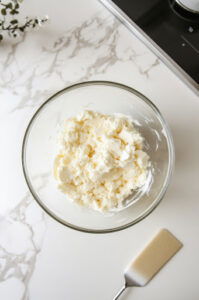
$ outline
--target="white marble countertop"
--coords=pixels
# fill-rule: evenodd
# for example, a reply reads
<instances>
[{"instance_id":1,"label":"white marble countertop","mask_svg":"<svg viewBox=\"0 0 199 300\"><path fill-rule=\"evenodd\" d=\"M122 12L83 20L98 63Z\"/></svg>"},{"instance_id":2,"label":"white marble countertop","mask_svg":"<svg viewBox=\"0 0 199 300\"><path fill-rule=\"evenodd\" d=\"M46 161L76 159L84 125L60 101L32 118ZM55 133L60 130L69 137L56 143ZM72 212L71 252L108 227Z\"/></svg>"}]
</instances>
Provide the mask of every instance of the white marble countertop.
<instances>
[{"instance_id":1,"label":"white marble countertop","mask_svg":"<svg viewBox=\"0 0 199 300\"><path fill-rule=\"evenodd\" d=\"M197 300L199 293L198 277L199 249L199 186L198 182L199 174L199 98L172 73L162 62L116 19L96 0L50 1L29 0L24 2L23 15L50 15L51 22L39 31L29 32L17 40L4 42L0 46L0 158L1 165L0 180L1 184L0 193L0 300L110 300L123 283L122 272L127 263L159 228L168 228L183 242L184 247L159 273L146 287L128 289L121 299L164 300ZM56 222L42 211L30 194L23 176L21 164L21 145L25 129L33 113L48 97L64 87L77 82L87 80L108 80L120 82L138 89L157 105L170 125L173 134L176 151L176 165L173 180L164 199L154 212L141 222L125 230L113 233L97 235L77 232Z\"/></svg>"}]
</instances>

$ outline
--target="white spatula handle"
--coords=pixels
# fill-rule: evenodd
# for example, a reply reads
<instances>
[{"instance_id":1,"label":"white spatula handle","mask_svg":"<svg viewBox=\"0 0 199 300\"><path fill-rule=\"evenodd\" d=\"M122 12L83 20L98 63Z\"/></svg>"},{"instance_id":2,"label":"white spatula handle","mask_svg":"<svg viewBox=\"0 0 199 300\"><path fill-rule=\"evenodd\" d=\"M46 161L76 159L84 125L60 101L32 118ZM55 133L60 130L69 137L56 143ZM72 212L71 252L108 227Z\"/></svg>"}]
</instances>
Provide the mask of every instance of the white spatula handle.
<instances>
[{"instance_id":1,"label":"white spatula handle","mask_svg":"<svg viewBox=\"0 0 199 300\"><path fill-rule=\"evenodd\" d=\"M119 291L117 294L113 299L113 300L117 300L127 287L127 285L124 285Z\"/></svg>"}]
</instances>

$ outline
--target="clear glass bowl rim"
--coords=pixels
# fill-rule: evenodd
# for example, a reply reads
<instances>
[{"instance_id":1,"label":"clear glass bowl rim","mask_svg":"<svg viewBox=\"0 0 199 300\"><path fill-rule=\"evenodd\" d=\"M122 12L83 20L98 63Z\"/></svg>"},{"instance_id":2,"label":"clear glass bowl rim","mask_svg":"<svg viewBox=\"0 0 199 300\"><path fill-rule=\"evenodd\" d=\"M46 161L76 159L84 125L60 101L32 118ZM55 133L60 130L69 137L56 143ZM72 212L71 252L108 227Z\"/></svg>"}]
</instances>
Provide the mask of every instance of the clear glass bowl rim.
<instances>
[{"instance_id":1,"label":"clear glass bowl rim","mask_svg":"<svg viewBox=\"0 0 199 300\"><path fill-rule=\"evenodd\" d=\"M165 194L172 177L175 158L175 155L173 139L168 125L159 110L154 103L141 93L135 89L121 83L109 81L97 80L87 81L78 83L68 86L57 92L48 98L35 112L30 120L25 132L22 144L22 149L21 156L23 173L28 187L33 197L42 209L55 220L64 225L70 228L80 231L90 233L108 233L117 231L122 230L131 226L137 223L142 220L146 217L156 208L163 198ZM80 227L65 221L60 218L49 209L40 199L36 194L30 182L28 174L25 160L26 152L26 146L31 127L35 119L45 105L54 100L60 95L71 90L81 87L91 86L94 85L102 85L110 86L122 89L134 94L142 101L149 105L150 107L161 120L164 126L168 143L169 158L167 175L163 186L158 196L154 202L150 206L150 207L134 220L124 225L108 229L91 229Z\"/></svg>"}]
</instances>

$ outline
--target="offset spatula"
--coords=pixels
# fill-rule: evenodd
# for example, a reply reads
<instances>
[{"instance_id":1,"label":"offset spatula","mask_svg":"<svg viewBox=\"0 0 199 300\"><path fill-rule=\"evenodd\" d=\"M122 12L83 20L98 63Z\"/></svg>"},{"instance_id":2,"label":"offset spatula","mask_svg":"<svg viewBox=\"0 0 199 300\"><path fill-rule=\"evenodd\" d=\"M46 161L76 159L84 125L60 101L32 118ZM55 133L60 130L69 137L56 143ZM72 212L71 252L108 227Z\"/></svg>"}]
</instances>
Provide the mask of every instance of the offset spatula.
<instances>
[{"instance_id":1,"label":"offset spatula","mask_svg":"<svg viewBox=\"0 0 199 300\"><path fill-rule=\"evenodd\" d=\"M155 236L134 260L130 264L126 269L124 273L125 280L125 284L114 298L113 300L119 299L119 297L127 287L138 286L145 286L152 278L176 253L183 246L181 242L172 234L166 229L161 229Z\"/></svg>"}]
</instances>

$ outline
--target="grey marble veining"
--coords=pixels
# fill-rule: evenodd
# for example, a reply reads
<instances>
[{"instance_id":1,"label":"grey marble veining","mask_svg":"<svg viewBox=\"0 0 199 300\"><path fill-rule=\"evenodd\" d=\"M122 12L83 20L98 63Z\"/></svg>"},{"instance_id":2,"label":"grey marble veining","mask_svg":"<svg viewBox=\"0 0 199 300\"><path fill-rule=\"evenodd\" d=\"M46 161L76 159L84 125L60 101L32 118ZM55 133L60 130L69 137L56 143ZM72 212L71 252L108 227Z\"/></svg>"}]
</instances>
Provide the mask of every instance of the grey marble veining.
<instances>
[{"instance_id":1,"label":"grey marble veining","mask_svg":"<svg viewBox=\"0 0 199 300\"><path fill-rule=\"evenodd\" d=\"M89 80L96 75L106 73L108 69L119 62L129 62L135 64L141 74L148 76L151 69L159 64L159 60L155 56L153 62L143 69L137 60L140 55L134 49L129 47L122 49L122 54L118 48L121 42L120 37L121 31L123 27L119 21L111 16L104 18L99 15L85 21L78 26L68 30L58 37L52 44L46 45L39 45L40 48L36 51L36 56L32 55L30 61L26 62L23 68L24 59L22 47L28 48L28 43L32 43L31 47L35 47L34 43L30 39L26 34L17 42L6 47L7 54L1 61L1 65L0 86L2 91L5 87L16 96L20 98L13 107L11 111L22 109L27 106L32 107L36 105L54 92L53 82L60 80L59 84L60 88L75 82ZM49 81L51 87L49 90Z\"/></svg>"},{"instance_id":2,"label":"grey marble veining","mask_svg":"<svg viewBox=\"0 0 199 300\"><path fill-rule=\"evenodd\" d=\"M24 288L23 289L22 299L28 299L28 284L34 270L35 266L36 258L41 248L46 226L45 223L44 213L42 212L32 200L32 198L28 192L17 206L1 221L0 226L6 227L5 234L9 240L5 240L0 246L0 258L1 256L0 265L0 281L4 281L10 278L14 277L23 283ZM27 215L31 213L31 218ZM21 236L24 234L24 237Z\"/></svg>"},{"instance_id":3,"label":"grey marble veining","mask_svg":"<svg viewBox=\"0 0 199 300\"><path fill-rule=\"evenodd\" d=\"M17 40L3 44L0 49L0 101L4 101L0 114L2 119L6 117L25 115L27 111L30 112L37 107L48 97L58 90L72 83L94 79L101 77L107 73L118 64L123 63L128 63L134 67L141 76L149 77L150 71L159 64L159 60L151 54L151 58L147 58L143 66L143 60L148 53L136 51L130 41L126 40L123 35L126 30L121 23L109 14L105 16L97 14L91 18L80 23L78 26L64 31L52 41L38 44L36 37L28 32ZM46 225L45 216L41 209L37 206L29 192L26 192L19 202L18 198L15 207L9 210L6 214L1 216L0 221L0 282L5 284L2 289L12 289L14 279L20 287L17 294L16 299L23 300L29 300L28 286L35 267L37 257L42 247L42 242L45 236ZM18 126L20 122L20 118L14 125ZM45 177L40 187L45 184Z\"/></svg>"}]
</instances>

